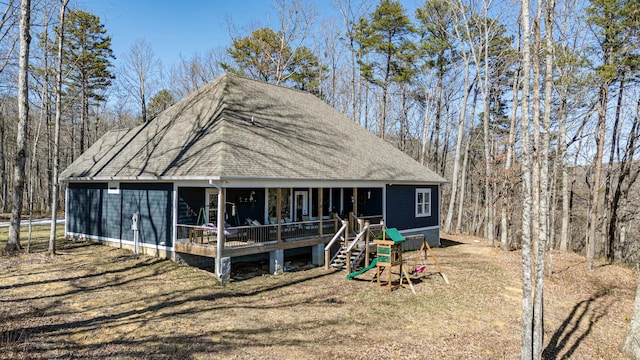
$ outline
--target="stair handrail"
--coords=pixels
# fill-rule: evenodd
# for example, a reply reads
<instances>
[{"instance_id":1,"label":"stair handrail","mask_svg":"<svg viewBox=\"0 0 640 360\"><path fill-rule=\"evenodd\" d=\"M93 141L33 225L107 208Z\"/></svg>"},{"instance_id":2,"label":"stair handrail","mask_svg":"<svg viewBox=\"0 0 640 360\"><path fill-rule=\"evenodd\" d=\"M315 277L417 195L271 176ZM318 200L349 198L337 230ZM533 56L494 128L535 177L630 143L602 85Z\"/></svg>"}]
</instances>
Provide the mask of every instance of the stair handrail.
<instances>
[{"instance_id":1,"label":"stair handrail","mask_svg":"<svg viewBox=\"0 0 640 360\"><path fill-rule=\"evenodd\" d=\"M354 246L360 241L361 237L365 235L369 228L369 226L367 225L365 225L361 232L357 234L357 235L351 243L347 248L346 250L347 252L351 252Z\"/></svg>"},{"instance_id":2,"label":"stair handrail","mask_svg":"<svg viewBox=\"0 0 640 360\"><path fill-rule=\"evenodd\" d=\"M331 240L325 247L325 269L329 269L329 264L331 261L330 256L330 252L331 248L336 241L341 237L340 235L344 232L345 232L348 226L349 222L344 220L342 222L342 226L335 234Z\"/></svg>"}]
</instances>

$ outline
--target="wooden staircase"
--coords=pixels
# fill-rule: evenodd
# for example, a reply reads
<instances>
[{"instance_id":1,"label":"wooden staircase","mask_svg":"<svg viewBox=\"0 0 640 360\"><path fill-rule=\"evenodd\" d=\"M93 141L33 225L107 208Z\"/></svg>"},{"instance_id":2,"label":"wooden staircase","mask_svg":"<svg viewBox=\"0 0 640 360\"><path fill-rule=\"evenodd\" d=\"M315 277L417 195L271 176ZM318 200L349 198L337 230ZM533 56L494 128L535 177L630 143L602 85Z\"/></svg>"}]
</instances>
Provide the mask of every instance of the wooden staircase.
<instances>
[{"instance_id":1,"label":"wooden staircase","mask_svg":"<svg viewBox=\"0 0 640 360\"><path fill-rule=\"evenodd\" d=\"M365 242L362 240L357 243L355 247L356 251L352 250L351 259L351 271L356 271L362 268L362 261L364 257L365 251ZM347 258L348 249L343 245L338 252L330 264L331 267L337 270L341 270L346 268Z\"/></svg>"},{"instance_id":2,"label":"wooden staircase","mask_svg":"<svg viewBox=\"0 0 640 360\"><path fill-rule=\"evenodd\" d=\"M338 270L346 269L352 272L362 268L362 261L366 258L367 250L367 241L370 242L384 226L382 222L376 225L371 225L367 222L363 221L359 221L359 226L351 231L348 230L350 224L347 220L342 220L342 227L336 233L332 239L325 247L325 270L332 268ZM332 257L330 256L332 252L332 247L338 241L341 243L340 248L336 254Z\"/></svg>"}]
</instances>

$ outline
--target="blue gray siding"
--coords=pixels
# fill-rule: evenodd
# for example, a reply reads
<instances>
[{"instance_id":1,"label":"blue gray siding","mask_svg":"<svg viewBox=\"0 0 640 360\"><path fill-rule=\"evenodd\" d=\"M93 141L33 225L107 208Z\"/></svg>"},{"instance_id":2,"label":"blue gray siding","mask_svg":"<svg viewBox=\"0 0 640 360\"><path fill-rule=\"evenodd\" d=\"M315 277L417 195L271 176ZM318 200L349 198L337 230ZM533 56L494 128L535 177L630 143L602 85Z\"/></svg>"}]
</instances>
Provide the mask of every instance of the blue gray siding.
<instances>
[{"instance_id":1,"label":"blue gray siding","mask_svg":"<svg viewBox=\"0 0 640 360\"><path fill-rule=\"evenodd\" d=\"M131 229L131 218L134 213L139 213L140 240L142 243L172 247L172 213L171 209L173 184L167 183L151 183L145 184L121 183L119 194L108 194L107 183L68 183L68 201L67 226L69 232L99 238L133 240L133 233Z\"/></svg>"},{"instance_id":2,"label":"blue gray siding","mask_svg":"<svg viewBox=\"0 0 640 360\"><path fill-rule=\"evenodd\" d=\"M430 227L439 225L439 193L437 185L425 186L399 185L387 186L386 203L386 222L388 227L395 228L400 230L418 228ZM415 214L415 194L416 188L431 188L431 216L427 217L416 217Z\"/></svg>"},{"instance_id":3,"label":"blue gray siding","mask_svg":"<svg viewBox=\"0 0 640 360\"><path fill-rule=\"evenodd\" d=\"M106 221L103 221L103 200L107 192L107 183L70 183L68 190L68 199L66 219L68 231L79 234L102 236L102 228Z\"/></svg>"}]
</instances>

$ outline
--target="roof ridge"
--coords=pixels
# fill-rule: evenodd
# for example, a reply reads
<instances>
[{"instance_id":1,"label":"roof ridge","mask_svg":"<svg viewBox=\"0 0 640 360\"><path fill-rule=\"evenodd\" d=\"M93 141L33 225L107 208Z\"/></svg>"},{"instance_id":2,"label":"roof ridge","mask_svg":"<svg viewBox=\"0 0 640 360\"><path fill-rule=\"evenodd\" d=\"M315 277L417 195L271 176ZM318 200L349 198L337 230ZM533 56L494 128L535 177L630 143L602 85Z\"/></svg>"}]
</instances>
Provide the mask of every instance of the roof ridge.
<instances>
[{"instance_id":1,"label":"roof ridge","mask_svg":"<svg viewBox=\"0 0 640 360\"><path fill-rule=\"evenodd\" d=\"M309 95L316 99L324 102L323 100L317 97L309 92L305 90L290 87L282 85L282 81L280 84L276 84L256 79L251 78L237 74L225 72L222 76L217 79L220 79L228 76L231 77L235 77L242 80L247 80L256 83L260 85L267 85L272 87L276 87L280 89L284 89L294 91L305 95ZM288 78L284 79L288 81Z\"/></svg>"}]
</instances>

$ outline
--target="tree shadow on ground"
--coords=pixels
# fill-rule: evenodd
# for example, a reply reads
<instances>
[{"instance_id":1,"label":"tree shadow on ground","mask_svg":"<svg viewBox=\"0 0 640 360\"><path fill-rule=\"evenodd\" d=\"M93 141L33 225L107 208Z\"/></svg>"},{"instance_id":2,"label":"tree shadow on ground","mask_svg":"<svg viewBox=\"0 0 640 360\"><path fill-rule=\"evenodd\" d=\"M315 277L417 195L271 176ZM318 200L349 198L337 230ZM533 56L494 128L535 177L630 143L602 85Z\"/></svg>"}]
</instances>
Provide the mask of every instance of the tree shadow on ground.
<instances>
[{"instance_id":1,"label":"tree shadow on ground","mask_svg":"<svg viewBox=\"0 0 640 360\"><path fill-rule=\"evenodd\" d=\"M464 243L441 237L440 241L441 243L440 247L442 248L447 247L455 246L459 245L463 245Z\"/></svg>"},{"instance_id":2,"label":"tree shadow on ground","mask_svg":"<svg viewBox=\"0 0 640 360\"><path fill-rule=\"evenodd\" d=\"M569 359L592 330L595 323L605 316L610 305L598 302L598 301L609 293L610 289L602 289L588 299L580 302L575 305L568 316L554 333L548 344L543 351L543 359ZM585 319L589 323L586 328L579 326ZM568 347L564 354L560 353Z\"/></svg>"}]
</instances>

